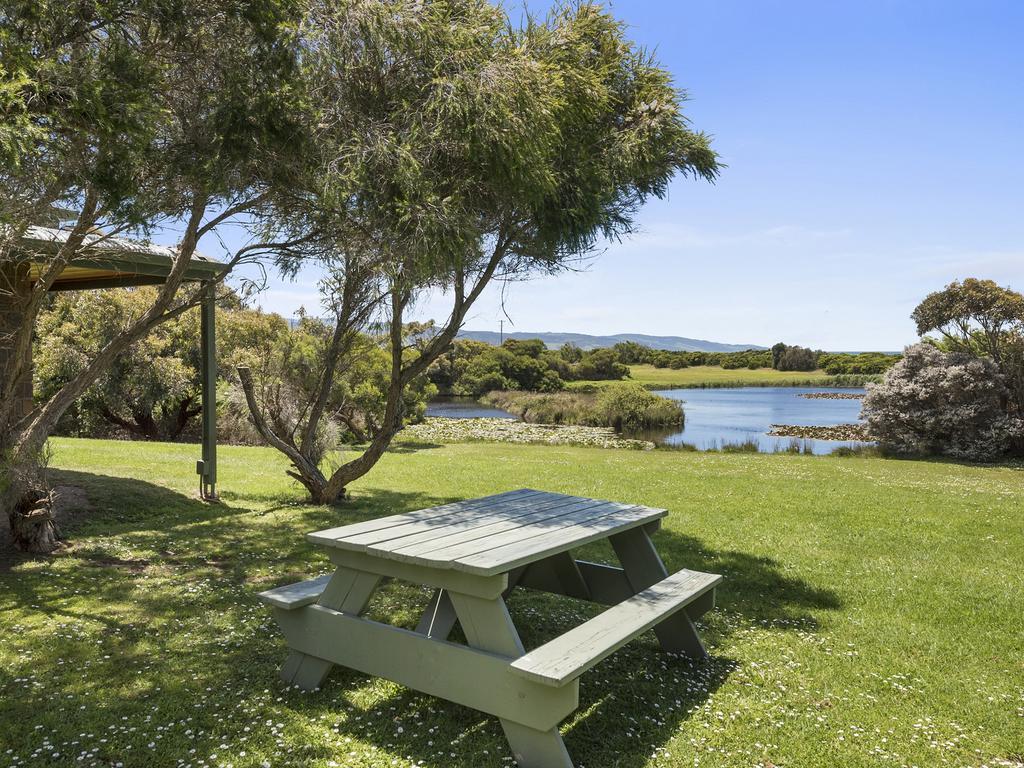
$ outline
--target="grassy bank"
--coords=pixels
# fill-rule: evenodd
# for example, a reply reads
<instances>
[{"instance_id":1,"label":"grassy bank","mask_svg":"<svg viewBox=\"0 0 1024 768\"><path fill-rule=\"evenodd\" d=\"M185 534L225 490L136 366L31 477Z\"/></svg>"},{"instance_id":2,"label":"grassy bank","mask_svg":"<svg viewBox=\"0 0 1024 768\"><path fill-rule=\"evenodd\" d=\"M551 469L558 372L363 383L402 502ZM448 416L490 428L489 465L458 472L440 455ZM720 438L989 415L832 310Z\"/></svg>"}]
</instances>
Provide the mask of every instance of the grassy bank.
<instances>
[{"instance_id":1,"label":"grassy bank","mask_svg":"<svg viewBox=\"0 0 1024 768\"><path fill-rule=\"evenodd\" d=\"M516 391L493 391L481 398L481 402L504 410L529 423L610 427L614 429L637 429L680 426L684 421L684 412L681 402L656 395L633 383L611 382L594 393L570 392L543 393Z\"/></svg>"},{"instance_id":2,"label":"grassy bank","mask_svg":"<svg viewBox=\"0 0 1024 768\"><path fill-rule=\"evenodd\" d=\"M630 379L649 389L700 388L715 388L755 386L862 386L869 381L879 380L877 376L830 376L823 371L805 372L785 372L768 368L752 370L746 369L725 369L715 366L696 366L680 369L659 368L649 365L630 365ZM595 381L571 382L570 388L588 390L596 389L607 386L608 382Z\"/></svg>"},{"instance_id":3,"label":"grassy bank","mask_svg":"<svg viewBox=\"0 0 1024 768\"><path fill-rule=\"evenodd\" d=\"M568 747L583 768L717 766L1004 766L1024 753L1024 640L1021 631L1024 470L891 460L660 452L483 444L401 446L353 490L353 499L340 509L304 506L277 453L263 448L223 448L220 470L224 504L209 507L195 499L194 446L66 440L53 441L57 481L85 487L94 509L75 529L72 548L53 559L8 559L0 570L0 750L3 766L296 766L497 768L511 763L499 726L490 718L362 675L335 669L322 691L308 694L284 687L275 676L285 647L267 611L253 596L261 589L327 571L328 561L302 539L306 531L521 486L642 503L672 510L655 540L670 570L688 567L725 574L718 605L702 628L712 659L701 666L661 655L650 635L630 645L583 678L580 714L563 725ZM530 648L595 612L587 604L521 591L510 598L510 608ZM395 583L373 604L372 613L410 627L427 595ZM610 549L594 545L579 554L611 562Z\"/></svg>"}]
</instances>

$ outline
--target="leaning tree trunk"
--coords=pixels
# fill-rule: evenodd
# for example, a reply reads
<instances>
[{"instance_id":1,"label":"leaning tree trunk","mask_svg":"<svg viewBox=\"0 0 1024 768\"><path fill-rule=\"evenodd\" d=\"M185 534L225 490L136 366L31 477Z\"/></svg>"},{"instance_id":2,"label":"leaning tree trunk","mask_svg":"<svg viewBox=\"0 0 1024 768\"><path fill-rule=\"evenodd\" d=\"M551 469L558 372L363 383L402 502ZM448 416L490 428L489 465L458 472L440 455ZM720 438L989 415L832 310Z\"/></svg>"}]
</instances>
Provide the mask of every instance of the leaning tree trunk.
<instances>
[{"instance_id":1,"label":"leaning tree trunk","mask_svg":"<svg viewBox=\"0 0 1024 768\"><path fill-rule=\"evenodd\" d=\"M59 533L53 514L53 496L42 480L41 467L32 463L19 462L15 465L5 462L4 470L6 487L0 495L0 506L8 521L13 542L19 550L31 553L42 554L52 552L60 546Z\"/></svg>"},{"instance_id":2,"label":"leaning tree trunk","mask_svg":"<svg viewBox=\"0 0 1024 768\"><path fill-rule=\"evenodd\" d=\"M18 549L26 552L43 554L52 552L60 546L58 529L53 516L52 495L48 492L33 490L25 494L12 505L9 516L12 538Z\"/></svg>"}]
</instances>

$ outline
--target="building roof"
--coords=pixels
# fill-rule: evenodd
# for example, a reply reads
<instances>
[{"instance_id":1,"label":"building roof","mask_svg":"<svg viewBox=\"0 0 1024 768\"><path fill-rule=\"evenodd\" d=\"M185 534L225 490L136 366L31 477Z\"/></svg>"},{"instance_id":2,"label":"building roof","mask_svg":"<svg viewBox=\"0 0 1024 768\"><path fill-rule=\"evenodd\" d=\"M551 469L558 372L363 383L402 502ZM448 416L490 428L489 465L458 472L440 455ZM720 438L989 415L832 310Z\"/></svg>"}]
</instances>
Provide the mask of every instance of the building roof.
<instances>
[{"instance_id":1,"label":"building roof","mask_svg":"<svg viewBox=\"0 0 1024 768\"><path fill-rule=\"evenodd\" d=\"M120 287L163 283L170 272L175 254L174 249L150 243L96 233L87 235L79 256L73 259L58 277L49 290L80 290L110 287ZM69 230L47 227L32 226L21 238L21 249L31 264L29 279L35 281L46 263L33 257L56 254L69 237ZM197 252L192 257L184 278L189 281L202 281L216 278L227 265Z\"/></svg>"}]
</instances>

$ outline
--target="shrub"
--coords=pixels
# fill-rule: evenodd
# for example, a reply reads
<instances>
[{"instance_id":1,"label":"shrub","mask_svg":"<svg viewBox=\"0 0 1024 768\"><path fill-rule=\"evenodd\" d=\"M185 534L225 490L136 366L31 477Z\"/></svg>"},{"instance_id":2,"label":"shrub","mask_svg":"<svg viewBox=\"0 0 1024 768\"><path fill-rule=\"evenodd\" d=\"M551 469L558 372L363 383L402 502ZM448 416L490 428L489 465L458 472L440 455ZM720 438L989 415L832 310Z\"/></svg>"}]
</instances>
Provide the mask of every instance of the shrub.
<instances>
[{"instance_id":1,"label":"shrub","mask_svg":"<svg viewBox=\"0 0 1024 768\"><path fill-rule=\"evenodd\" d=\"M595 410L604 423L618 430L627 429L638 429L648 427L681 425L684 420L684 412L680 402L660 396L648 391L638 384L610 384L595 395Z\"/></svg>"},{"instance_id":2,"label":"shrub","mask_svg":"<svg viewBox=\"0 0 1024 768\"><path fill-rule=\"evenodd\" d=\"M682 403L652 393L635 384L611 384L594 394L573 392L536 393L513 391L494 391L481 398L481 402L503 409L530 423L578 425L587 426L608 426L619 430L682 425L684 418Z\"/></svg>"},{"instance_id":3,"label":"shrub","mask_svg":"<svg viewBox=\"0 0 1024 768\"><path fill-rule=\"evenodd\" d=\"M862 413L869 433L884 450L900 454L930 454L975 461L992 461L1006 454L1024 433L1024 422L1007 412L1005 405L1010 394L998 366L989 359L958 352L946 353L928 344L917 344L906 349L903 359L889 370L881 384L869 386Z\"/></svg>"}]
</instances>

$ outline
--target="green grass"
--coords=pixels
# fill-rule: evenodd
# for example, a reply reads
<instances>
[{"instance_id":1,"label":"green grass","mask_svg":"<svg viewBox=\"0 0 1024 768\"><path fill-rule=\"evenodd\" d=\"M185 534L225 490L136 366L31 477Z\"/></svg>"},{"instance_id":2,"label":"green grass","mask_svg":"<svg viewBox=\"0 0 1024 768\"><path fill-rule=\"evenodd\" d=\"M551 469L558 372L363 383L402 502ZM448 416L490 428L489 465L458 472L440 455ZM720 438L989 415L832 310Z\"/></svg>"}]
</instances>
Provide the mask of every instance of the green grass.
<instances>
[{"instance_id":1,"label":"green grass","mask_svg":"<svg viewBox=\"0 0 1024 768\"><path fill-rule=\"evenodd\" d=\"M827 384L832 377L822 371L806 372L784 372L769 368L752 370L746 369L726 369L716 366L695 366L678 370L666 368L660 369L647 364L630 366L630 379L647 387L660 389L738 386L778 386ZM609 382L575 382L572 386L604 386Z\"/></svg>"},{"instance_id":2,"label":"green grass","mask_svg":"<svg viewBox=\"0 0 1024 768\"><path fill-rule=\"evenodd\" d=\"M1024 469L860 458L632 451L499 444L407 445L386 456L341 509L304 506L277 453L261 448L222 448L220 470L224 504L208 506L195 499L194 446L55 439L55 480L85 486L96 509L73 530L71 548L52 559L13 558L0 563L0 766L340 766L496 768L512 764L497 722L474 712L345 670L335 670L322 690L309 694L285 687L275 676L285 647L267 611L253 596L261 589L326 571L328 561L302 539L308 530L523 486L667 507L672 512L655 540L670 570L687 567L725 574L718 607L701 627L712 660L698 665L660 654L650 635L628 646L582 678L580 713L563 726L567 745L581 768L681 766L996 766L1024 755L1024 634L1021 630L1024 538ZM529 648L594 613L586 604L522 591L511 596L510 608ZM409 626L427 597L421 590L395 585L374 602L373 614ZM612 558L603 544L581 552L591 559Z\"/></svg>"}]
</instances>

